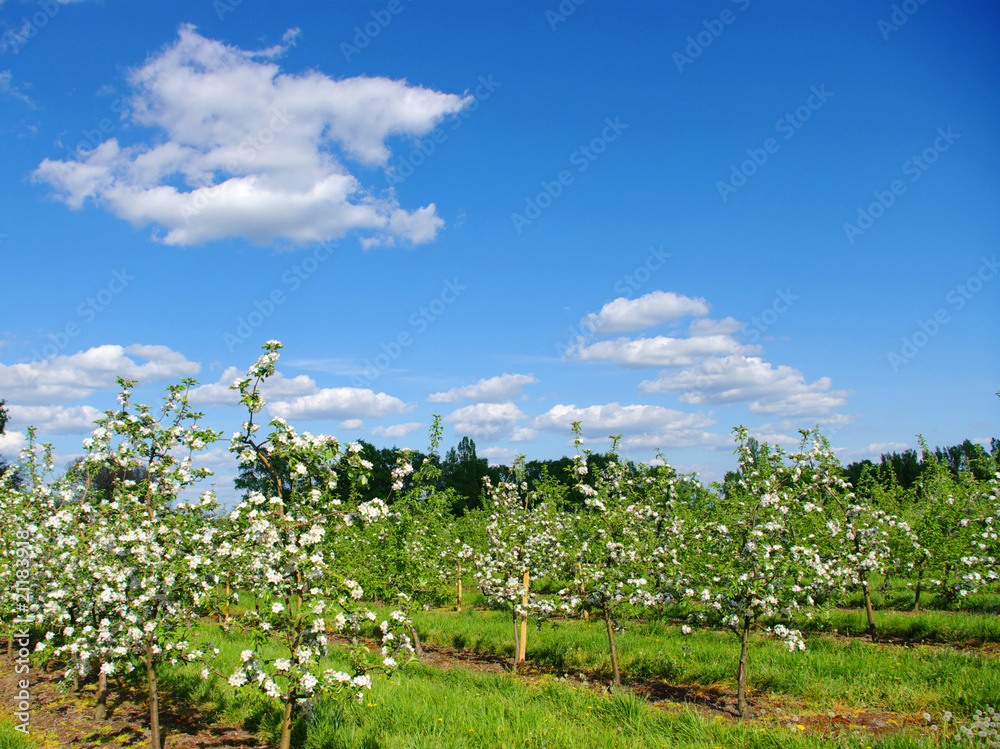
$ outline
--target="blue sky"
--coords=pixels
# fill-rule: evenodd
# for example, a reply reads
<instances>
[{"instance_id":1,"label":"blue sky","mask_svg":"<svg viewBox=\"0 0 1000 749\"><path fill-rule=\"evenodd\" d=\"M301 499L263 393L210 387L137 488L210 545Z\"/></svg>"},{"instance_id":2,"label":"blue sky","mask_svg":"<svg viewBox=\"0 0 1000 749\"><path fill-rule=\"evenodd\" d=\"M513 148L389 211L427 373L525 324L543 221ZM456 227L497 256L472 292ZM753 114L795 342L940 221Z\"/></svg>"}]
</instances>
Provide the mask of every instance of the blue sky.
<instances>
[{"instance_id":1,"label":"blue sky","mask_svg":"<svg viewBox=\"0 0 1000 749\"><path fill-rule=\"evenodd\" d=\"M998 10L989 2L795 3L405 2L1 0L0 7L0 242L7 280L0 344L0 392L12 414L2 448L13 454L31 423L64 460L78 453L90 418L113 405L117 374L140 379L142 400L156 402L166 385L189 375L204 385L191 396L213 426L230 432L242 419L225 387L254 361L264 340L283 341L282 376L268 391L270 409L304 430L422 449L433 413L444 415L446 447L468 434L493 462L566 455L576 419L596 449L620 433L626 456L649 461L661 450L671 464L716 480L733 465L731 427L743 423L762 439L791 445L799 427L821 426L845 462L915 445L918 432L939 445L997 436L998 345ZM206 457L224 484L232 469L222 447Z\"/></svg>"}]
</instances>

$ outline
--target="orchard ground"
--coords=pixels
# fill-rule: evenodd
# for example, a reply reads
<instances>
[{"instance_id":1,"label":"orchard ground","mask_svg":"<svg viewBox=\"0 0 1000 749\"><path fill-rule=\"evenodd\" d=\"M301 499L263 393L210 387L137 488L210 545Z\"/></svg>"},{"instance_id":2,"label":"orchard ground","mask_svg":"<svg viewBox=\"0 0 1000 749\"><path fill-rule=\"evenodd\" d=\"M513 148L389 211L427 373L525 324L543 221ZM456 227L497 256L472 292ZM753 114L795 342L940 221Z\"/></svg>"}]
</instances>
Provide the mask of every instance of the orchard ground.
<instances>
[{"instance_id":1,"label":"orchard ground","mask_svg":"<svg viewBox=\"0 0 1000 749\"><path fill-rule=\"evenodd\" d=\"M814 627L805 653L791 653L776 639L758 635L752 657L754 674L750 720L738 720L733 681L734 637L724 632L696 628L687 636L668 610L662 618L622 620L619 639L625 690L612 694L602 622L559 619L532 628L527 647L528 664L516 676L509 673L510 650L509 621L474 595L475 607L433 609L414 616L427 653L378 686L359 704L320 703L313 723L297 725L294 746L429 747L433 746L664 747L740 746L895 747L954 745L945 711L955 714L950 724L1000 700L1000 627L995 612L1000 596L980 593L970 606L981 611L886 611L879 620L890 644L869 642L860 610L838 609L813 618ZM59 690L57 673L47 673L38 661L30 672L31 720L27 737L15 731L8 719L0 722L0 747L126 747L143 741L149 726L141 683L114 683L108 721L93 719L94 685L86 685L77 693ZM277 703L244 697L220 680L202 681L193 665L165 672L167 746L262 748L274 744L279 714ZM12 662L2 659L0 695L8 715L17 694ZM223 647L234 659L247 642L229 638ZM904 600L890 595L879 600L882 605ZM218 630L206 622L205 635Z\"/></svg>"}]
</instances>

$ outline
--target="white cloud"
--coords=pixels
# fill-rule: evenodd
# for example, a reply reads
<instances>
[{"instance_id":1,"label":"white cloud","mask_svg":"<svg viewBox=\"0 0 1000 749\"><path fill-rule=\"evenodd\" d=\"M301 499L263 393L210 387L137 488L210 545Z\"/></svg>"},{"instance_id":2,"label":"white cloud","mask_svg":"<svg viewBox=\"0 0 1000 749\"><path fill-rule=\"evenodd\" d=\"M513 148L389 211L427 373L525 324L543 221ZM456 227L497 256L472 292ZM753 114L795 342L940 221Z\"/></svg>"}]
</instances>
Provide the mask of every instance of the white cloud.
<instances>
[{"instance_id":1,"label":"white cloud","mask_svg":"<svg viewBox=\"0 0 1000 749\"><path fill-rule=\"evenodd\" d=\"M189 401L194 405L204 406L213 405L237 405L240 397L238 391L229 389L235 381L245 376L245 371L235 367L228 367L222 374L217 382L194 387L189 394ZM261 391L266 401L277 400L286 400L294 397L315 394L319 390L314 379L303 374L290 378L278 372L262 383Z\"/></svg>"},{"instance_id":2,"label":"white cloud","mask_svg":"<svg viewBox=\"0 0 1000 749\"><path fill-rule=\"evenodd\" d=\"M40 435L86 434L92 431L94 421L103 416L103 412L89 405L68 407L62 406L24 406L12 405L9 409L11 425L20 426L33 426L37 428Z\"/></svg>"},{"instance_id":3,"label":"white cloud","mask_svg":"<svg viewBox=\"0 0 1000 749\"><path fill-rule=\"evenodd\" d=\"M704 431L716 422L710 415L688 413L651 405L609 403L584 407L578 407L574 405L558 405L534 419L533 426L548 431L570 434L573 421L580 421L583 435L594 439L616 434L623 435L622 448L670 448L696 446L714 448L725 442L724 436Z\"/></svg>"},{"instance_id":4,"label":"white cloud","mask_svg":"<svg viewBox=\"0 0 1000 749\"><path fill-rule=\"evenodd\" d=\"M493 440L510 433L519 420L527 417L514 403L507 403L483 403L466 406L458 409L445 417L443 421L452 425L456 433L482 439Z\"/></svg>"},{"instance_id":5,"label":"white cloud","mask_svg":"<svg viewBox=\"0 0 1000 749\"><path fill-rule=\"evenodd\" d=\"M509 465L517 458L517 452L511 449L496 446L492 446L477 451L478 456L487 458L489 465Z\"/></svg>"},{"instance_id":6,"label":"white cloud","mask_svg":"<svg viewBox=\"0 0 1000 749\"><path fill-rule=\"evenodd\" d=\"M570 433L573 422L579 421L584 434L604 436L611 434L635 434L661 431L666 429L697 428L707 427L715 423L711 417L679 411L653 405L622 405L616 403L583 407L559 404L534 419L533 426L546 431Z\"/></svg>"},{"instance_id":7,"label":"white cloud","mask_svg":"<svg viewBox=\"0 0 1000 749\"><path fill-rule=\"evenodd\" d=\"M711 308L704 298L693 298L671 292L657 290L633 300L620 297L604 305L598 313L590 313L581 320L581 328L602 335L627 332L652 327L673 319L688 316L700 316L708 314Z\"/></svg>"},{"instance_id":8,"label":"white cloud","mask_svg":"<svg viewBox=\"0 0 1000 749\"><path fill-rule=\"evenodd\" d=\"M4 455L12 461L16 461L21 449L26 445L26 436L24 432L18 431L6 431L0 434L0 454Z\"/></svg>"},{"instance_id":9,"label":"white cloud","mask_svg":"<svg viewBox=\"0 0 1000 749\"><path fill-rule=\"evenodd\" d=\"M689 334L693 337L721 335L727 335L740 331L744 328L744 324L730 316L720 320L714 320L705 318L692 321L689 327Z\"/></svg>"},{"instance_id":10,"label":"white cloud","mask_svg":"<svg viewBox=\"0 0 1000 749\"><path fill-rule=\"evenodd\" d=\"M758 414L772 414L782 416L805 416L813 414L823 415L835 408L847 405L847 397L852 393L843 390L833 391L830 378L823 377L808 385L801 370L785 365L774 366L758 357L749 357L732 355L708 360L673 374L665 374L658 379L640 382L640 392L653 393L680 392L679 401L701 405L750 401L750 412Z\"/></svg>"},{"instance_id":11,"label":"white cloud","mask_svg":"<svg viewBox=\"0 0 1000 749\"><path fill-rule=\"evenodd\" d=\"M129 75L132 86L131 115L134 124L162 131L163 137L127 147L110 138L78 161L42 161L33 178L51 185L58 199L77 209L89 199L136 226L157 225L167 231L160 239L167 244L191 245L229 237L243 237L260 244L282 240L304 243L336 239L353 230L368 233L365 245L431 242L443 224L433 203L409 212L399 206L393 191L378 194L364 187L343 163L347 159L368 167L385 167L390 154L387 140L394 136L419 137L472 102L472 97L446 94L396 80L360 76L336 80L317 71L295 74L283 73L273 60L286 50L282 45L253 53L200 36L190 24L180 27L178 40Z\"/></svg>"},{"instance_id":12,"label":"white cloud","mask_svg":"<svg viewBox=\"0 0 1000 749\"><path fill-rule=\"evenodd\" d=\"M97 390L116 387L117 376L137 380L142 384L152 381L175 380L196 375L201 367L198 363L189 361L181 354L166 347L135 344L129 346L103 345L69 355L56 356L46 360L8 365L0 364L0 392L11 405L47 405L81 399L89 396Z\"/></svg>"},{"instance_id":13,"label":"white cloud","mask_svg":"<svg viewBox=\"0 0 1000 749\"><path fill-rule=\"evenodd\" d=\"M347 430L357 430L363 428L364 421L360 419L348 419L341 422L338 426L339 428Z\"/></svg>"},{"instance_id":14,"label":"white cloud","mask_svg":"<svg viewBox=\"0 0 1000 749\"><path fill-rule=\"evenodd\" d=\"M407 436L419 430L425 426L422 422L409 422L387 426L377 426L372 428L371 433L373 436L388 439L399 439Z\"/></svg>"},{"instance_id":15,"label":"white cloud","mask_svg":"<svg viewBox=\"0 0 1000 749\"><path fill-rule=\"evenodd\" d=\"M843 463L847 463L869 459L876 463L880 461L882 454L898 453L915 448L911 444L903 442L880 442L872 443L865 447L858 449L835 448L838 457Z\"/></svg>"},{"instance_id":16,"label":"white cloud","mask_svg":"<svg viewBox=\"0 0 1000 749\"><path fill-rule=\"evenodd\" d=\"M832 385L831 378L823 377L806 386L804 378L796 390L774 400L761 400L752 402L749 406L751 413L784 416L796 416L807 417L812 415L829 413L832 409L848 405L847 396L851 395L852 391L841 390L828 392Z\"/></svg>"},{"instance_id":17,"label":"white cloud","mask_svg":"<svg viewBox=\"0 0 1000 749\"><path fill-rule=\"evenodd\" d=\"M235 474L238 468L238 464L237 457L229 450L228 443L224 443L194 454L193 461L194 465L198 467L205 466L214 466L225 467Z\"/></svg>"},{"instance_id":18,"label":"white cloud","mask_svg":"<svg viewBox=\"0 0 1000 749\"><path fill-rule=\"evenodd\" d=\"M288 400L279 400L267 403L267 408L272 413L293 422L297 420L311 420L333 418L369 418L380 417L390 413L404 413L409 407L398 398L382 393L376 393L369 389L343 387L341 388L326 388Z\"/></svg>"},{"instance_id":19,"label":"white cloud","mask_svg":"<svg viewBox=\"0 0 1000 749\"><path fill-rule=\"evenodd\" d=\"M447 391L435 393L428 397L428 401L449 403L464 399L479 403L499 403L511 400L520 395L524 386L539 382L533 375L515 374L505 373L499 376L481 379L476 383L466 386L453 388Z\"/></svg>"},{"instance_id":20,"label":"white cloud","mask_svg":"<svg viewBox=\"0 0 1000 749\"><path fill-rule=\"evenodd\" d=\"M237 391L230 390L230 386L246 373L233 365L225 369L216 383L203 384L190 390L188 396L189 402L193 405L201 406L234 405L239 404L239 395Z\"/></svg>"},{"instance_id":21,"label":"white cloud","mask_svg":"<svg viewBox=\"0 0 1000 749\"><path fill-rule=\"evenodd\" d=\"M601 341L588 345L582 342L570 348L567 357L585 361L608 361L624 367L632 368L682 366L693 364L696 360L713 355L743 353L756 353L760 348L755 345L743 345L729 335L709 335L690 338L676 338L662 335L648 338L631 339L623 337L609 341Z\"/></svg>"},{"instance_id":22,"label":"white cloud","mask_svg":"<svg viewBox=\"0 0 1000 749\"><path fill-rule=\"evenodd\" d=\"M622 445L625 449L638 448L651 448L663 450L698 447L713 450L726 447L732 445L732 439L727 435L702 430L695 428L677 427L624 438Z\"/></svg>"},{"instance_id":23,"label":"white cloud","mask_svg":"<svg viewBox=\"0 0 1000 749\"><path fill-rule=\"evenodd\" d=\"M510 438L510 442L532 442L537 435L537 430L526 427L516 427L512 432Z\"/></svg>"}]
</instances>

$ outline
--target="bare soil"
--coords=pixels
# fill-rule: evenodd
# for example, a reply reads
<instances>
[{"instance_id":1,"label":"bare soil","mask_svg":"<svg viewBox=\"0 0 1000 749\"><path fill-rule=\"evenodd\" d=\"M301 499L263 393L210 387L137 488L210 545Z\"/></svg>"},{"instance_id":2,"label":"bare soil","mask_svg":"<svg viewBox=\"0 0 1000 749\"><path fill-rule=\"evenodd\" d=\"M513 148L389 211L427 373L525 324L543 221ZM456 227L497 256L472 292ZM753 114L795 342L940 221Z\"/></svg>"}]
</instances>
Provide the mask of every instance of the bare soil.
<instances>
[{"instance_id":1,"label":"bare soil","mask_svg":"<svg viewBox=\"0 0 1000 749\"><path fill-rule=\"evenodd\" d=\"M61 675L34 668L26 675L15 675L10 661L3 657L0 661L0 704L5 715L12 715L18 680L29 678L30 710L29 735L47 747L66 747L74 749L89 749L93 747L143 747L149 745L149 711L145 695L112 683L108 706L108 719L104 721L95 720L96 685L85 685L75 692L60 689ZM236 726L221 724L190 706L178 706L168 699L161 706L161 729L166 735L166 748L173 749L182 747L205 749L266 749L267 743Z\"/></svg>"}]
</instances>

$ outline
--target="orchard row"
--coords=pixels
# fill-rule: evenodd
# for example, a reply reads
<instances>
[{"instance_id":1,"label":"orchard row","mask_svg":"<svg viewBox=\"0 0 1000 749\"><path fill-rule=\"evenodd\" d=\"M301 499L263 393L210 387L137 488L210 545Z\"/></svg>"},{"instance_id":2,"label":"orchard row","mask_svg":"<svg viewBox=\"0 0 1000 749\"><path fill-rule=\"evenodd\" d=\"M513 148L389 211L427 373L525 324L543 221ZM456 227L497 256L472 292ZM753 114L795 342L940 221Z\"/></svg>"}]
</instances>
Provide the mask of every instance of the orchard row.
<instances>
[{"instance_id":1,"label":"orchard row","mask_svg":"<svg viewBox=\"0 0 1000 749\"><path fill-rule=\"evenodd\" d=\"M28 448L0 485L2 577L8 591L0 611L10 635L30 628L36 658L65 662L67 680L98 679L98 714L102 716L110 679L140 668L148 683L152 747L161 747L157 670L169 662L200 663L203 678L224 678L236 689L261 691L284 705L281 749L288 749L295 716L309 714L319 697L363 699L364 691L420 649L409 615L453 585L461 607L462 579L470 571L490 603L510 611L515 670L525 656L528 616L601 616L606 626L614 680L620 684L614 622L627 613L678 603L690 614L685 626L729 628L741 643L737 680L740 712L745 713L750 633L765 624L794 651L806 648L799 632L783 625L795 610L832 603L860 590L865 600L870 632L878 636L868 581L892 575L912 580L916 606L926 590L956 601L997 579L1000 478L983 480L933 461L915 485L905 490L867 472L853 486L820 433L803 430L800 447L789 454L735 429L739 470L711 490L664 464L640 467L618 458L616 437L605 456L583 449L578 423L572 485L544 478L529 489L519 461L504 480L484 482L484 509L455 518L452 491L439 487L437 462L399 453L389 496L373 497L368 489L373 465L361 456L362 445L305 433L276 418L261 435L262 383L274 374L281 344L271 341L250 371L234 385L249 416L228 442L244 468L269 477L229 513L220 512L212 491L197 496L196 485L211 474L196 459L223 435L202 425L186 399L193 380L169 388L160 411L132 402L133 381L122 380L118 406L106 412L84 444L87 456L65 476L54 479L50 448L37 446L31 429ZM197 626L207 614L254 640L235 668L221 666L220 649ZM383 619L369 607L373 601L392 601L397 609ZM437 420L431 432L431 455L439 446L441 429ZM348 650L332 648L333 637L350 643ZM331 653L345 665L328 668Z\"/></svg>"}]
</instances>

